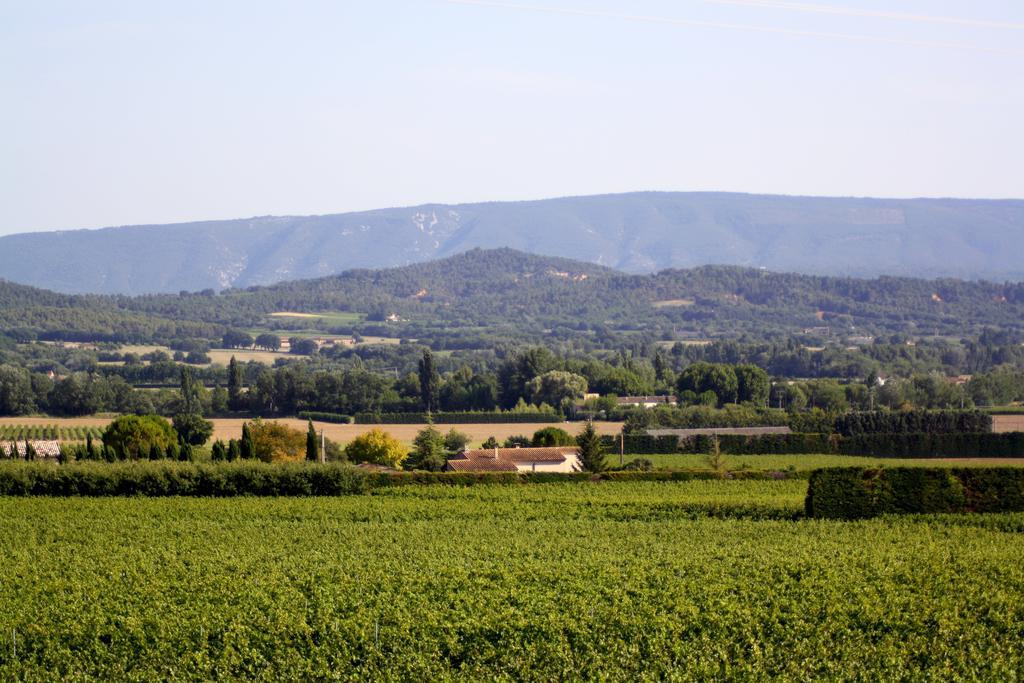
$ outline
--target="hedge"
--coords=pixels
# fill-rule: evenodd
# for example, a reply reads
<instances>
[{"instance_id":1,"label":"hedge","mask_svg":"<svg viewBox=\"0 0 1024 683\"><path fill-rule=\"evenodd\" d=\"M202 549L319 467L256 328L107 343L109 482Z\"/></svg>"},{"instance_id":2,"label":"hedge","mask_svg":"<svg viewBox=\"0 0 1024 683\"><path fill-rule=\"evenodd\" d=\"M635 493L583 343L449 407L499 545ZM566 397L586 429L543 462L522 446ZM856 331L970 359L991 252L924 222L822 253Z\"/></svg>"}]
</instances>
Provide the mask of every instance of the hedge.
<instances>
[{"instance_id":1,"label":"hedge","mask_svg":"<svg viewBox=\"0 0 1024 683\"><path fill-rule=\"evenodd\" d=\"M839 441L840 454L900 458L971 457L1016 458L1024 457L1024 432L1008 432L1004 433L899 434L868 434L846 438Z\"/></svg>"},{"instance_id":2,"label":"hedge","mask_svg":"<svg viewBox=\"0 0 1024 683\"><path fill-rule=\"evenodd\" d=\"M915 410L894 412L878 411L852 412L836 416L834 423L835 431L844 436L853 436L865 434L924 433L933 434L966 433L986 433L992 431L992 416L982 411L974 410Z\"/></svg>"},{"instance_id":3,"label":"hedge","mask_svg":"<svg viewBox=\"0 0 1024 683\"><path fill-rule=\"evenodd\" d=\"M564 421L562 416L554 413L486 412L454 412L429 414L420 412L414 413L357 413L354 420L356 424L424 424L431 422L445 424L490 424L513 423L559 423Z\"/></svg>"},{"instance_id":4,"label":"hedge","mask_svg":"<svg viewBox=\"0 0 1024 683\"><path fill-rule=\"evenodd\" d=\"M149 496L153 497L176 496L222 497L239 496L336 496L368 493L380 488L414 485L530 484L601 481L680 481L720 478L720 474L703 470L643 472L567 473L374 472L339 463L296 463L276 464L256 462L200 463L149 461L110 463L85 462L61 465L46 462L0 462L0 496ZM799 476L781 472L728 472L727 477L739 479L776 479Z\"/></svg>"},{"instance_id":5,"label":"hedge","mask_svg":"<svg viewBox=\"0 0 1024 683\"><path fill-rule=\"evenodd\" d=\"M1010 468L899 468L874 469L855 468L828 468L815 471L811 474L804 512L810 517L836 519L862 519L884 514L991 512L1011 512L1024 511L1024 469Z\"/></svg>"},{"instance_id":6,"label":"hedge","mask_svg":"<svg viewBox=\"0 0 1024 683\"><path fill-rule=\"evenodd\" d=\"M987 457L1004 458L1024 458L1024 432L1002 433L919 433L867 434L845 437L835 434L815 434L717 435L720 452L737 455L772 454L827 454L868 456L882 458ZM607 452L614 454L619 453L622 446L625 455L666 454L702 454L710 452L715 437L710 435L697 435L681 438L674 436L626 435L621 445L619 436L602 437Z\"/></svg>"},{"instance_id":7,"label":"hedge","mask_svg":"<svg viewBox=\"0 0 1024 683\"><path fill-rule=\"evenodd\" d=\"M351 424L353 420L352 416L337 413L308 411L303 411L298 413L298 417L302 419L332 423L347 424Z\"/></svg>"}]
</instances>

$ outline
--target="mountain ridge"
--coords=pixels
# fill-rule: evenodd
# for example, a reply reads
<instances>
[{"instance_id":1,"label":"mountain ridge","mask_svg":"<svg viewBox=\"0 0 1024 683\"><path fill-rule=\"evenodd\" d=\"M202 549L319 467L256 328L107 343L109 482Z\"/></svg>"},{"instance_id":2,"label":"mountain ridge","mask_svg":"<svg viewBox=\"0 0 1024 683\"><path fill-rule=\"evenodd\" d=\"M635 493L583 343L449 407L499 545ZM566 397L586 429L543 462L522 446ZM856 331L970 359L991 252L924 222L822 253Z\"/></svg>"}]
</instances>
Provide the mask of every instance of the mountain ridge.
<instances>
[{"instance_id":1,"label":"mountain ridge","mask_svg":"<svg viewBox=\"0 0 1024 683\"><path fill-rule=\"evenodd\" d=\"M711 192L651 192L459 204L428 203L416 206L310 216L258 216L250 218L24 233L0 237L0 278L63 292L133 294L241 287L332 275L354 268L386 268L442 258L474 248L507 247L538 254L573 258L639 274L671 268L687 268L712 263L766 268L772 271L869 277L881 275L1002 280L1024 280L1024 267L1013 256L1024 227L1024 200L985 199L813 197Z\"/></svg>"}]
</instances>

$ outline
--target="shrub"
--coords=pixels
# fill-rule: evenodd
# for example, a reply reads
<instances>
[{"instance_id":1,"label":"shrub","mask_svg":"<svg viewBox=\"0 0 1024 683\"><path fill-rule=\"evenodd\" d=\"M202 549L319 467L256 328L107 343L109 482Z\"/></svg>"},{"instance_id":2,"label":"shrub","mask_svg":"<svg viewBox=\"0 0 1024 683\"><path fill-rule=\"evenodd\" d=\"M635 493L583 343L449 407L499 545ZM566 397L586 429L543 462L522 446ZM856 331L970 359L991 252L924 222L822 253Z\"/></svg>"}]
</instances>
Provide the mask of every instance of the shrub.
<instances>
[{"instance_id":1,"label":"shrub","mask_svg":"<svg viewBox=\"0 0 1024 683\"><path fill-rule=\"evenodd\" d=\"M347 445L344 450L346 457L353 463L370 463L394 467L398 467L406 456L407 450L399 441L380 429L372 429L357 437Z\"/></svg>"},{"instance_id":2,"label":"shrub","mask_svg":"<svg viewBox=\"0 0 1024 683\"><path fill-rule=\"evenodd\" d=\"M264 422L258 418L249 423L249 433L252 440L254 457L264 462L297 461L305 458L306 436L304 432L276 422Z\"/></svg>"},{"instance_id":3,"label":"shrub","mask_svg":"<svg viewBox=\"0 0 1024 683\"><path fill-rule=\"evenodd\" d=\"M859 519L894 513L980 512L1009 512L1024 511L1024 469L1008 468L895 468L888 469L856 468L827 468L812 472L805 504L806 514L811 517L842 519Z\"/></svg>"},{"instance_id":4,"label":"shrub","mask_svg":"<svg viewBox=\"0 0 1024 683\"><path fill-rule=\"evenodd\" d=\"M570 446L576 445L576 439L563 429L556 427L545 427L535 432L531 441L531 445L535 447Z\"/></svg>"},{"instance_id":5,"label":"shrub","mask_svg":"<svg viewBox=\"0 0 1024 683\"><path fill-rule=\"evenodd\" d=\"M105 447L118 459L148 457L152 446L166 449L177 441L177 435L169 422L164 418L154 415L123 415L112 421L103 432L102 440Z\"/></svg>"}]
</instances>

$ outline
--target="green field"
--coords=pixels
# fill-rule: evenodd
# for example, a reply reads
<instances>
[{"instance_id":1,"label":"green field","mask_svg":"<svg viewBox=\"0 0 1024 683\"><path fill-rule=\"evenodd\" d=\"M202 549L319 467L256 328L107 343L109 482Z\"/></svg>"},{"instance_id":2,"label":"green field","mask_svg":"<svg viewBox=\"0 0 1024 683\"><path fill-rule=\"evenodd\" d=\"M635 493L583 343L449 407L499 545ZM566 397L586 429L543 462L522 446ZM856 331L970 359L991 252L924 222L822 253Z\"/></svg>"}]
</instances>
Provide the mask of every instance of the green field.
<instances>
[{"instance_id":1,"label":"green field","mask_svg":"<svg viewBox=\"0 0 1024 683\"><path fill-rule=\"evenodd\" d=\"M827 467L931 467L996 466L1019 467L1024 464L1021 460L1008 458L994 459L957 459L953 460L884 458L821 454L794 454L776 455L767 454L763 455L724 455L723 459L726 467L731 470L757 470L780 471L794 469L798 471L807 471ZM699 454L650 454L646 455L627 455L621 460L626 464L635 458L650 460L655 469L708 468L708 456ZM608 457L608 462L617 467L621 458L616 454Z\"/></svg>"},{"instance_id":2,"label":"green field","mask_svg":"<svg viewBox=\"0 0 1024 683\"><path fill-rule=\"evenodd\" d=\"M1024 662L1024 514L885 518L862 522L792 521L806 492L804 482L707 481L684 483L624 483L392 488L361 496L312 499L237 498L233 499L0 499L0 679L145 680L251 678L265 680L657 680L676 679L1019 680Z\"/></svg>"},{"instance_id":3,"label":"green field","mask_svg":"<svg viewBox=\"0 0 1024 683\"><path fill-rule=\"evenodd\" d=\"M269 318L276 319L299 320L313 322L322 321L325 325L336 326L347 325L359 322L366 318L365 314L350 312L315 312L311 313L286 311L282 311L269 314Z\"/></svg>"},{"instance_id":4,"label":"green field","mask_svg":"<svg viewBox=\"0 0 1024 683\"><path fill-rule=\"evenodd\" d=\"M100 440L103 431L100 427L79 425L62 425L54 422L53 424L0 424L0 441L51 440L58 440L66 442L74 442L85 441L90 434L94 439Z\"/></svg>"}]
</instances>

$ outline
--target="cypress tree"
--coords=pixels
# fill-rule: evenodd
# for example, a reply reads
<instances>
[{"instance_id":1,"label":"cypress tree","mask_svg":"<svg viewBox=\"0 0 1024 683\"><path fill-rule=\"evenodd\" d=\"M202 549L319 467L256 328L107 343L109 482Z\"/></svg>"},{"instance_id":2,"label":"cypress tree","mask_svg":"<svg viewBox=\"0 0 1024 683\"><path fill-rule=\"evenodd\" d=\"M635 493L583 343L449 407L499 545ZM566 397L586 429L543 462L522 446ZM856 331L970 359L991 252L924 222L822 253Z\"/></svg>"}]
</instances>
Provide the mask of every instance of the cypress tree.
<instances>
[{"instance_id":1,"label":"cypress tree","mask_svg":"<svg viewBox=\"0 0 1024 683\"><path fill-rule=\"evenodd\" d=\"M193 461L195 457L194 450L191 444L185 442L181 444L179 452L179 460L183 462L188 461Z\"/></svg>"},{"instance_id":2,"label":"cypress tree","mask_svg":"<svg viewBox=\"0 0 1024 683\"><path fill-rule=\"evenodd\" d=\"M251 459L255 457L255 446L251 434L248 423L243 423L242 436L239 446L241 459Z\"/></svg>"},{"instance_id":3,"label":"cypress tree","mask_svg":"<svg viewBox=\"0 0 1024 683\"><path fill-rule=\"evenodd\" d=\"M319 461L319 450L318 437L312 421L309 419L306 440L306 461L316 462Z\"/></svg>"},{"instance_id":4,"label":"cypress tree","mask_svg":"<svg viewBox=\"0 0 1024 683\"><path fill-rule=\"evenodd\" d=\"M211 451L211 459L214 461L222 461L226 459L226 450L223 442L217 439L212 446Z\"/></svg>"},{"instance_id":5,"label":"cypress tree","mask_svg":"<svg viewBox=\"0 0 1024 683\"><path fill-rule=\"evenodd\" d=\"M579 463L582 470L588 472L599 473L607 470L608 466L606 461L604 448L594 426L592 421L588 421L583 430L576 438L576 442L579 449Z\"/></svg>"},{"instance_id":6,"label":"cypress tree","mask_svg":"<svg viewBox=\"0 0 1024 683\"><path fill-rule=\"evenodd\" d=\"M227 461L231 462L240 459L240 449L238 440L231 439L229 441L226 456Z\"/></svg>"},{"instance_id":7,"label":"cypress tree","mask_svg":"<svg viewBox=\"0 0 1024 683\"><path fill-rule=\"evenodd\" d=\"M161 459L164 455L159 447L156 443L153 443L150 448L149 453L149 460L157 460Z\"/></svg>"},{"instance_id":8,"label":"cypress tree","mask_svg":"<svg viewBox=\"0 0 1024 683\"><path fill-rule=\"evenodd\" d=\"M429 413L437 409L440 379L435 367L432 355L429 349L425 349L418 365L421 395L421 400L424 410Z\"/></svg>"},{"instance_id":9,"label":"cypress tree","mask_svg":"<svg viewBox=\"0 0 1024 683\"><path fill-rule=\"evenodd\" d=\"M96 460L96 453L94 448L92 436L91 432L88 432L86 438L86 459L91 460Z\"/></svg>"},{"instance_id":10,"label":"cypress tree","mask_svg":"<svg viewBox=\"0 0 1024 683\"><path fill-rule=\"evenodd\" d=\"M233 410L239 409L243 379L241 369L235 357L233 355L229 361L228 374L228 385L229 407Z\"/></svg>"},{"instance_id":11,"label":"cypress tree","mask_svg":"<svg viewBox=\"0 0 1024 683\"><path fill-rule=\"evenodd\" d=\"M165 451L165 455L167 459L172 460L177 460L179 456L179 448L176 443L172 443L167 446Z\"/></svg>"},{"instance_id":12,"label":"cypress tree","mask_svg":"<svg viewBox=\"0 0 1024 683\"><path fill-rule=\"evenodd\" d=\"M37 453L35 449L27 439L25 442L25 457L26 461L32 461L36 460Z\"/></svg>"}]
</instances>

